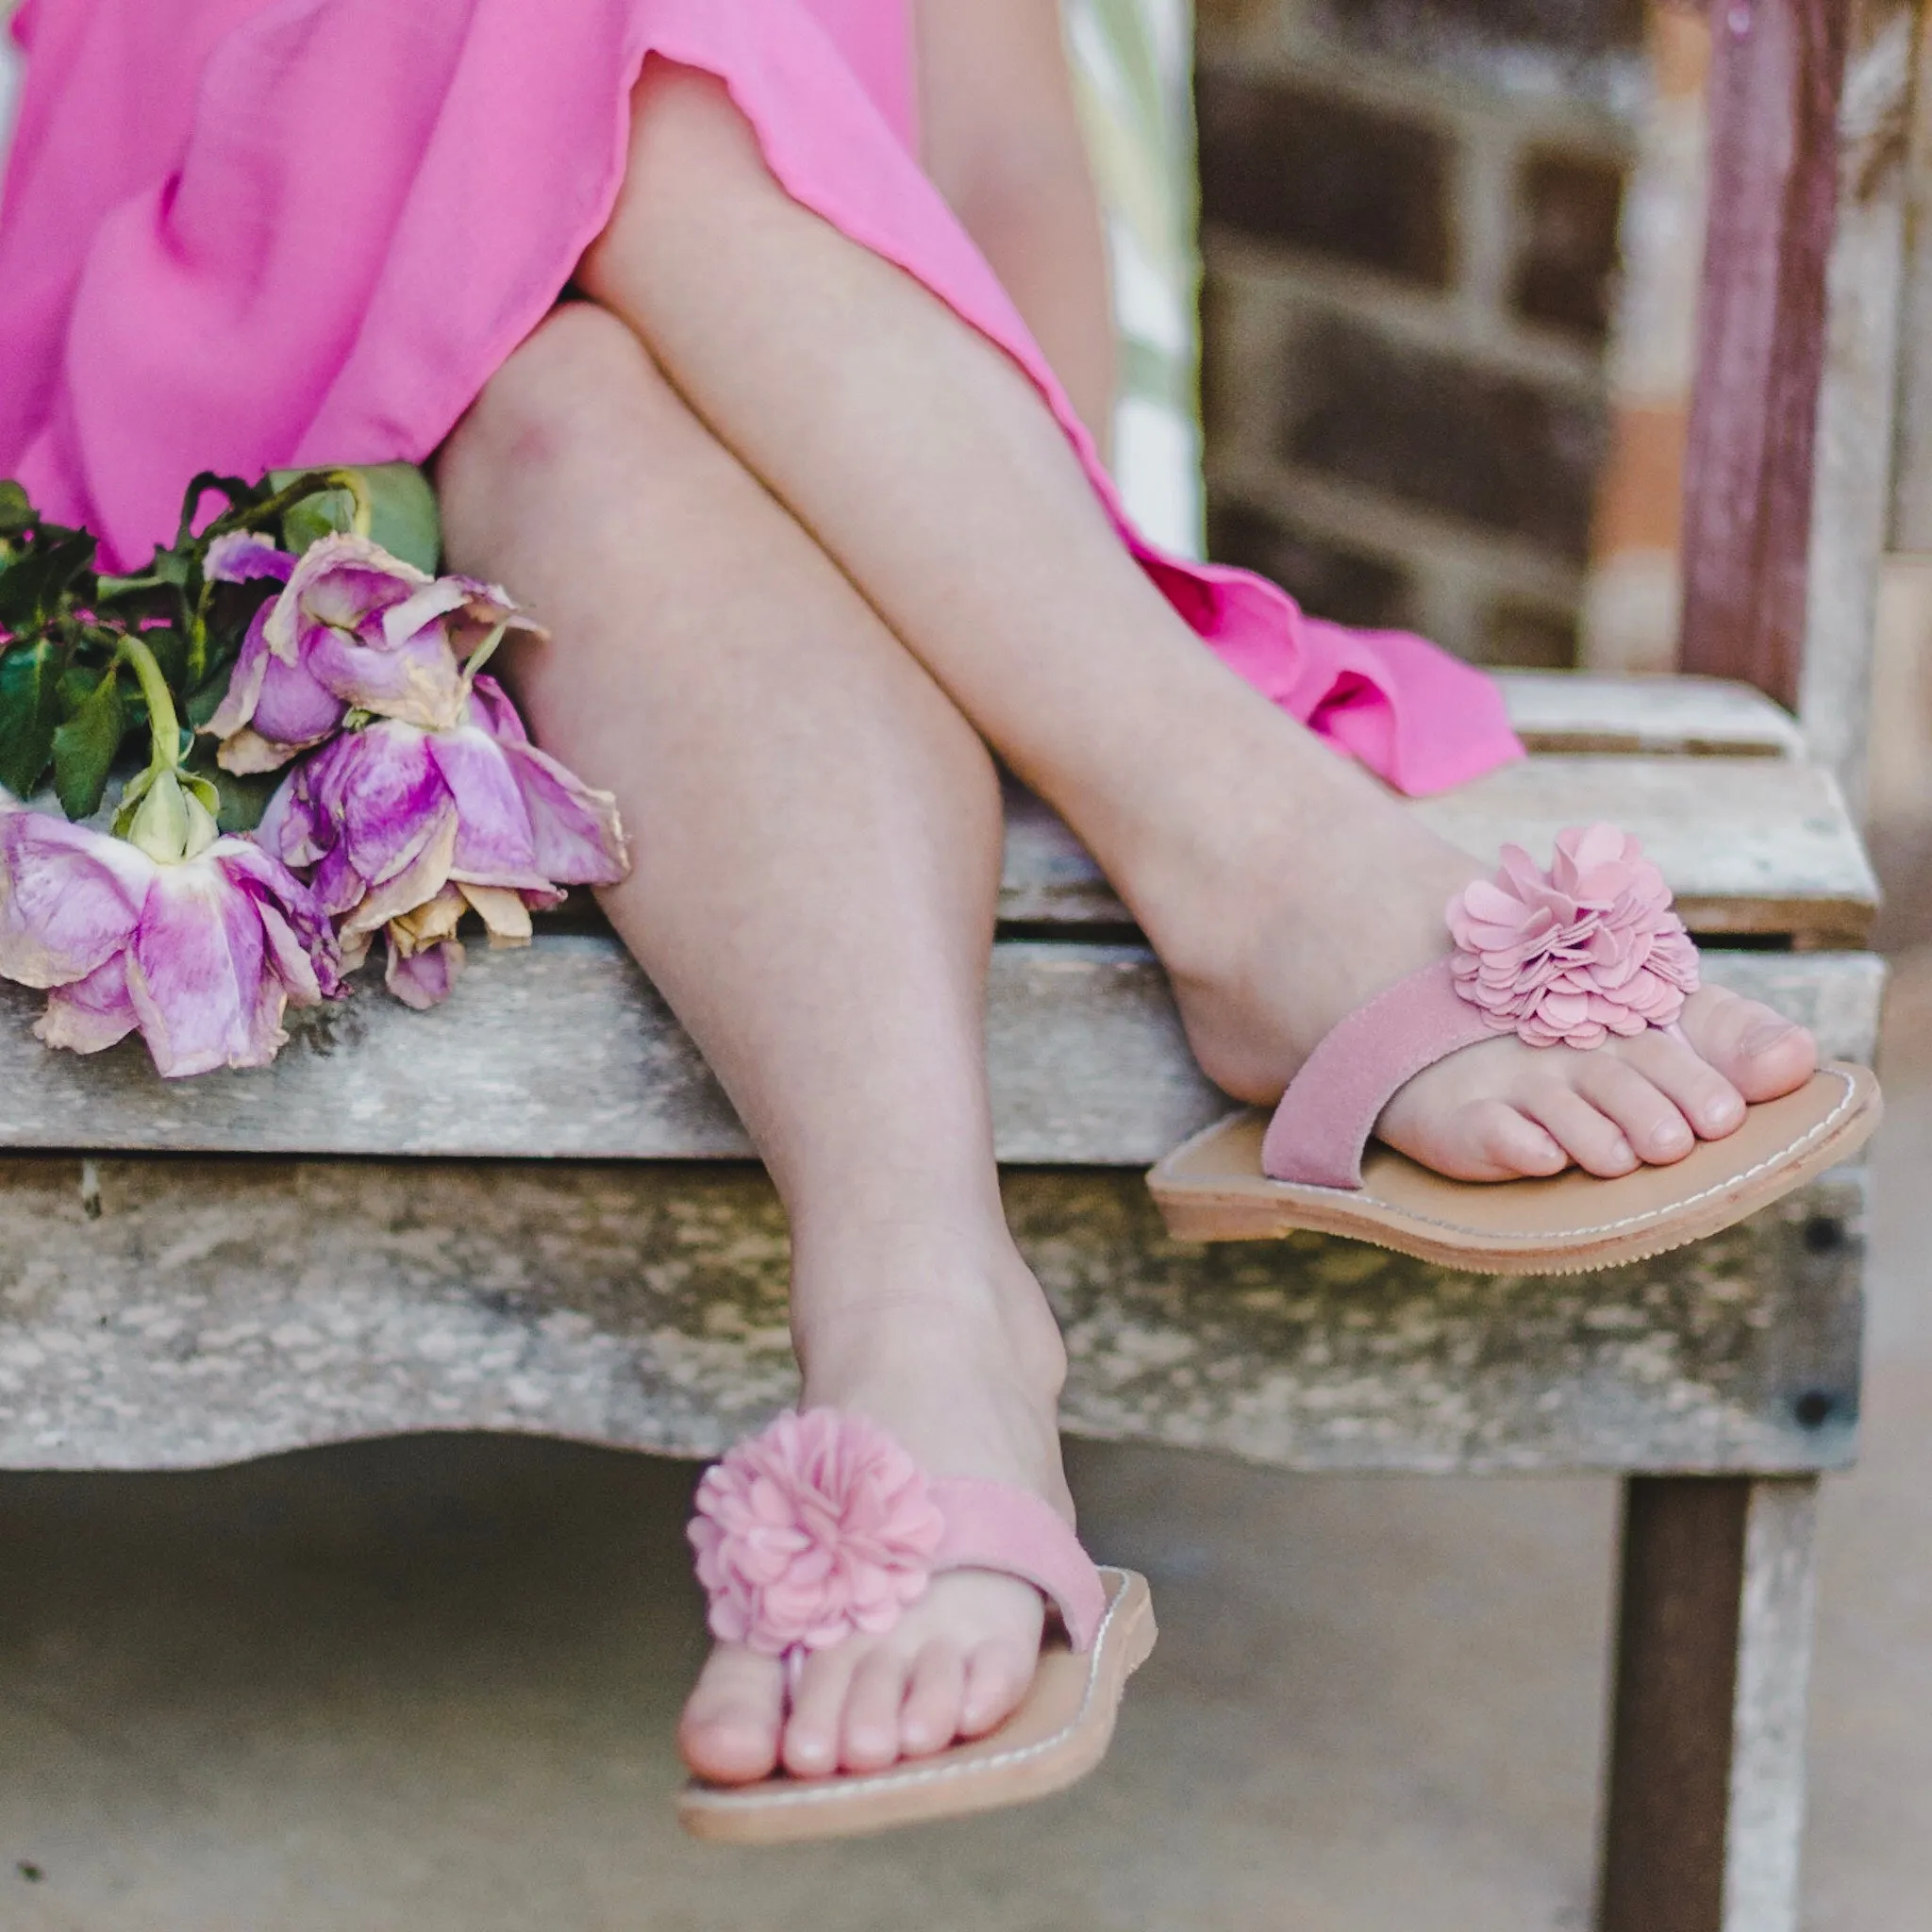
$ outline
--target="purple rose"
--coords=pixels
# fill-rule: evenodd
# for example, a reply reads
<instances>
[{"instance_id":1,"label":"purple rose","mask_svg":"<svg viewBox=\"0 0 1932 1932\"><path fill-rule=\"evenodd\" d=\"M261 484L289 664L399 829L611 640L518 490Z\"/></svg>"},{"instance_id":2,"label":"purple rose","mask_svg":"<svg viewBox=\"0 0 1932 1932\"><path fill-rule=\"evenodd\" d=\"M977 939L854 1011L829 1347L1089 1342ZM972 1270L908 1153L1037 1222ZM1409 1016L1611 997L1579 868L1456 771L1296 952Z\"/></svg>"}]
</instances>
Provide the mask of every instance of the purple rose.
<instances>
[{"instance_id":1,"label":"purple rose","mask_svg":"<svg viewBox=\"0 0 1932 1932\"><path fill-rule=\"evenodd\" d=\"M256 538L223 538L210 547L207 575L216 581L279 575L282 561L290 565L283 590L260 608L245 638L224 701L205 729L221 740L218 761L237 774L271 771L339 730L352 708L432 729L456 724L465 700L460 660L506 627L536 630L499 590L466 577L431 578L359 535L334 535L317 541L295 560Z\"/></svg>"},{"instance_id":2,"label":"purple rose","mask_svg":"<svg viewBox=\"0 0 1932 1932\"><path fill-rule=\"evenodd\" d=\"M51 992L36 1033L47 1045L92 1054L139 1028L160 1074L173 1078L220 1068L265 1066L287 1038L280 1022L288 1005L309 1006L339 991L336 946L325 917L310 891L273 857L246 839L196 834L179 862L164 863L135 844L39 812L0 808L0 975Z\"/></svg>"},{"instance_id":3,"label":"purple rose","mask_svg":"<svg viewBox=\"0 0 1932 1932\"><path fill-rule=\"evenodd\" d=\"M493 678L477 676L456 723L441 729L387 718L336 738L290 774L273 799L257 836L291 867L312 868L317 901L339 924L346 965L359 965L376 930L388 928L390 988L411 1005L431 1006L446 994L463 959L456 926L467 909L481 914L493 945L528 943L530 908L557 904L566 884L613 884L627 874L629 860L613 797L591 788L531 743L510 702Z\"/></svg>"}]
</instances>

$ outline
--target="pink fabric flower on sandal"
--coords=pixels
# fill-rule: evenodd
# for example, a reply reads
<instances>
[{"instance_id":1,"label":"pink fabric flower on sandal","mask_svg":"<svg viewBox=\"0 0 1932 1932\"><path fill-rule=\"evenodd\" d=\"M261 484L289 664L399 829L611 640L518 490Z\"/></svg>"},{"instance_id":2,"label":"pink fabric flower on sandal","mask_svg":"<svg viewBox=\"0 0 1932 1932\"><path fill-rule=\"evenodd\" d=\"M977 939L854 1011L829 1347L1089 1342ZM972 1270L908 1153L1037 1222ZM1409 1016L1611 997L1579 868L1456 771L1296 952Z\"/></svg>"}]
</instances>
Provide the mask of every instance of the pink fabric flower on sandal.
<instances>
[{"instance_id":1,"label":"pink fabric flower on sandal","mask_svg":"<svg viewBox=\"0 0 1932 1932\"><path fill-rule=\"evenodd\" d=\"M1450 902L1446 919L1457 948L1450 966L1456 987L1498 1033L1513 1031L1530 1045L1595 1048L1612 1035L1626 1037L1674 1024L1700 979L1697 955L1657 867L1643 857L1639 842L1613 826L1602 824L1558 834L1553 866L1543 872L1519 845L1506 845L1494 881L1475 881Z\"/></svg>"},{"instance_id":2,"label":"pink fabric flower on sandal","mask_svg":"<svg viewBox=\"0 0 1932 1932\"><path fill-rule=\"evenodd\" d=\"M709 1629L719 1641L743 1643L770 1657L828 1647L853 1633L881 1634L924 1592L944 1524L923 1474L907 1452L882 1429L858 1414L824 1408L782 1415L763 1433L735 1447L705 1474L697 1489L696 1515L689 1527L699 1583L709 1593Z\"/></svg>"}]
</instances>

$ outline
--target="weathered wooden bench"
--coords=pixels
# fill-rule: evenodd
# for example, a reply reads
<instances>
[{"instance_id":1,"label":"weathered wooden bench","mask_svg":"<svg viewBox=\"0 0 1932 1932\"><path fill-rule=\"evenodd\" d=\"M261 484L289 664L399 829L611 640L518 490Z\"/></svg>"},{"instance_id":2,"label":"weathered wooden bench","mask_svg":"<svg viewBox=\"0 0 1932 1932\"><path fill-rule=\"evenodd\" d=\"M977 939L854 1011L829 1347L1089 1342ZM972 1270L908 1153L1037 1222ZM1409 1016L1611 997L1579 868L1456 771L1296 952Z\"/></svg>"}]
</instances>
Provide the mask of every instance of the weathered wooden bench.
<instances>
[{"instance_id":1,"label":"weathered wooden bench","mask_svg":"<svg viewBox=\"0 0 1932 1932\"><path fill-rule=\"evenodd\" d=\"M45 1054L28 1036L32 997L0 991L0 1468L186 1468L403 1430L520 1430L683 1457L713 1454L791 1397L782 1216L736 1120L691 1043L608 933L582 924L543 928L527 956L477 957L452 1005L425 1016L375 997L303 1017L274 1069L164 1086L131 1042L88 1064ZM1598 1277L1477 1279L1325 1238L1200 1249L1163 1237L1139 1171L1226 1106L1191 1062L1159 970L1089 858L1050 813L1015 797L989 1002L997 1140L1013 1226L1061 1315L1072 1359L1064 1423L1075 1434L1226 1452L1291 1471L1619 1472L1628 1483L1600 1923L1607 1932L1790 1932L1795 1927L1816 1479L1854 1455L1858 1407L1864 1175L1836 1172L1747 1224L1689 1250ZM1416 810L1476 854L1600 816L1626 824L1663 865L1717 981L1755 992L1818 1030L1825 1053L1865 1061L1874 1047L1883 969L1861 946L1876 891L1832 764L1855 776L1865 616L1830 601L1877 564L1891 369L1860 291L1824 309L1824 249L1781 175L1717 215L1707 291L1708 360L1689 526L1697 539L1685 658L1794 697L1805 640L1806 724L1741 683L1511 675L1506 687L1532 759ZM1817 116L1837 102L1843 30L1827 0L1757 0L1720 59L1717 175L1783 128L1801 175L1837 165ZM1821 564L1804 599L1811 437L1787 434L1794 380L1802 425L1824 375L1825 458L1816 496ZM1842 247L1870 250L1896 175L1856 170ZM1860 31L1857 74L1884 73L1910 8L1881 5ZM1753 435L1775 374L1786 414Z\"/></svg>"},{"instance_id":2,"label":"weathered wooden bench","mask_svg":"<svg viewBox=\"0 0 1932 1932\"><path fill-rule=\"evenodd\" d=\"M0 998L0 1467L178 1468L424 1428L520 1430L691 1457L715 1453L791 1396L783 1218L731 1111L686 1037L612 937L587 930L541 932L529 955L478 958L455 1002L425 1017L374 997L305 1016L274 1069L164 1087L134 1045L79 1068L29 1037L30 996ZM1851 1457L1857 1407L1862 1177L1835 1174L1718 1241L1607 1276L1483 1280L1322 1238L1199 1250L1163 1238L1139 1170L1227 1105L1192 1066L1158 970L1083 853L1055 820L1022 801L1014 808L989 1010L997 1130L1014 1227L1061 1315L1073 1358L1064 1422L1076 1434L1221 1450L1296 1471L1620 1471L1631 1478L1618 1731L1619 1774L1638 1812L1698 1796L1687 1747L1730 1767L1714 1828L1740 1885L1788 1890L1796 1843L1814 1476ZM1507 682L1535 758L1419 811L1478 852L1614 806L1669 873L1719 979L1766 997L1818 1029L1828 1053L1870 1058L1882 969L1856 947L1874 885L1833 780L1805 758L1791 720L1754 691L1688 680L1628 685L1530 675ZM1630 1822L1647 1858L1669 1834Z\"/></svg>"}]
</instances>

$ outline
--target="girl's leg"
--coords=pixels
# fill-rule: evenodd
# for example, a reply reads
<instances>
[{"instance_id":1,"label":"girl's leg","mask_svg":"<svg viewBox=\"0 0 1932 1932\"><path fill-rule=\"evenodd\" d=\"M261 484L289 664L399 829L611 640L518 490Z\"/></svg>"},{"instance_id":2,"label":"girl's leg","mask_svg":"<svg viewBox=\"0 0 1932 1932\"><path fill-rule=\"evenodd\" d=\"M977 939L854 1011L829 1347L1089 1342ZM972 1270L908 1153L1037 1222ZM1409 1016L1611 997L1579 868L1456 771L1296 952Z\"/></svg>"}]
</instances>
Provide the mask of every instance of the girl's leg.
<instances>
[{"instance_id":1,"label":"girl's leg","mask_svg":"<svg viewBox=\"0 0 1932 1932\"><path fill-rule=\"evenodd\" d=\"M766 172L751 132L712 80L654 61L640 85L627 182L611 224L580 269L584 285L636 330L694 410L816 537L994 747L1078 829L1139 917L1173 974L1196 1053L1225 1088L1247 1098L1272 1098L1322 1033L1362 997L1445 949L1441 906L1476 869L1224 668L1188 631L1117 542L1061 435L1024 375L924 288L791 201ZM1687 1046L1657 1033L1587 1056L1499 1041L1457 1056L1410 1083L1383 1117L1384 1136L1442 1171L1475 1177L1554 1171L1571 1158L1602 1174L1676 1157L1740 1121L1743 1102L1789 1090L1810 1071L1809 1038L1756 1004L1707 991L1686 1012Z\"/></svg>"},{"instance_id":2,"label":"girl's leg","mask_svg":"<svg viewBox=\"0 0 1932 1932\"><path fill-rule=\"evenodd\" d=\"M792 1321L808 1400L872 1413L933 1471L1020 1481L1068 1511L1054 1418L1064 1357L1051 1314L1006 1233L992 1159L981 1020L1002 836L996 777L980 739L803 530L688 412L626 328L596 307L559 309L499 373L443 453L440 482L453 562L515 587L555 632L509 666L541 741L619 795L637 860L633 876L603 897L615 924L699 1042L748 1124L784 1196L793 1241ZM890 1637L819 1653L804 1674L788 1724L775 1662L726 1645L715 1651L687 1713L682 1744L693 1767L718 1779L756 1779L779 1757L796 1773L875 1767L991 1727L1030 1681L1043 1612L1037 1593L1009 1578L963 1572L941 1579Z\"/></svg>"}]
</instances>

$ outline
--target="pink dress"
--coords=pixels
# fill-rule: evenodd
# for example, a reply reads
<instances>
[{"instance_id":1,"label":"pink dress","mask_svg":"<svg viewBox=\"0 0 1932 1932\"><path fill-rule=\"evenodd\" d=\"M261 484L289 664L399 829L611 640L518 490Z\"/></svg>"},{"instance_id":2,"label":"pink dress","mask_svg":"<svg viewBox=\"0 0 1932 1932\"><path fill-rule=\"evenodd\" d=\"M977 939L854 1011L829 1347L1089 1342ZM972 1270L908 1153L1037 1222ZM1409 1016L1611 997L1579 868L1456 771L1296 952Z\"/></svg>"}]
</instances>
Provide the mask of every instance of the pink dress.
<instances>
[{"instance_id":1,"label":"pink dress","mask_svg":"<svg viewBox=\"0 0 1932 1932\"><path fill-rule=\"evenodd\" d=\"M908 0L25 0L12 29L29 56L17 133L0 208L0 475L18 475L47 514L101 531L110 563L132 568L173 525L187 478L201 469L253 476L273 466L427 458L506 357L548 311L612 208L625 160L630 89L651 53L722 76L790 194L924 284L1014 358L1056 414L1133 554L1205 641L1266 694L1403 790L1421 793L1460 783L1521 753L1491 681L1414 637L1350 631L1306 616L1276 588L1242 572L1166 558L1135 534L1064 395L1001 287L916 161Z\"/></svg>"}]
</instances>

